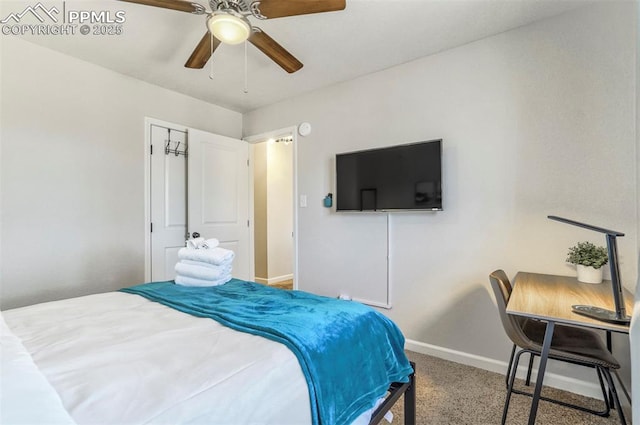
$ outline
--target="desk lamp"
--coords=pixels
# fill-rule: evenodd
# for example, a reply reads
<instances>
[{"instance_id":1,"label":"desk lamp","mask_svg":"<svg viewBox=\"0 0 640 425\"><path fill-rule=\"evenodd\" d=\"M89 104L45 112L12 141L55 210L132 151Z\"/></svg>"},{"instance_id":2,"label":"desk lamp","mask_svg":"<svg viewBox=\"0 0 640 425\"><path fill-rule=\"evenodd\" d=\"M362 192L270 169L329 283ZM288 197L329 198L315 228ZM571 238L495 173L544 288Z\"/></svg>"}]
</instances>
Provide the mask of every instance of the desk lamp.
<instances>
[{"instance_id":1,"label":"desk lamp","mask_svg":"<svg viewBox=\"0 0 640 425\"><path fill-rule=\"evenodd\" d=\"M610 268L613 295L615 306L615 311L609 310L594 306L582 305L573 305L572 309L575 313L603 321L621 324L629 324L631 318L626 313L620 277L618 262L616 237L620 236L624 236L624 233L606 229L560 217L550 215L548 218L557 221L577 226L605 234L607 243L608 257Z\"/></svg>"}]
</instances>

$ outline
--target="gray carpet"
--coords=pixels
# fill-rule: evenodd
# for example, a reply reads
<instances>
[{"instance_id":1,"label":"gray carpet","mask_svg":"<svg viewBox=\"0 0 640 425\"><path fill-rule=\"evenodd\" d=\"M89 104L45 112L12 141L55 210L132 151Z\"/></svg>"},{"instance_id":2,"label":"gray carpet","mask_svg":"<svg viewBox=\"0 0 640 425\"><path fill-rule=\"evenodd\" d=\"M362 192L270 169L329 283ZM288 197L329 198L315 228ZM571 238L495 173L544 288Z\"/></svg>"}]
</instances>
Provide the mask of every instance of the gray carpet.
<instances>
[{"instance_id":1,"label":"gray carpet","mask_svg":"<svg viewBox=\"0 0 640 425\"><path fill-rule=\"evenodd\" d=\"M500 424L506 391L503 375L421 354L407 351L408 357L416 363L417 389L416 424L421 425L467 425ZM620 424L616 410L612 410L610 417L604 418L542 401L539 406L536 425L574 425L578 424L593 425L605 425ZM506 425L527 424L531 398L525 396L513 394ZM587 407L600 409L603 402L554 389L545 387L542 395L573 403L584 403ZM401 399L392 409L394 416L393 424L403 424L403 404ZM627 423L631 423L630 413L625 408ZM524 383L520 382L520 387L524 387Z\"/></svg>"}]
</instances>

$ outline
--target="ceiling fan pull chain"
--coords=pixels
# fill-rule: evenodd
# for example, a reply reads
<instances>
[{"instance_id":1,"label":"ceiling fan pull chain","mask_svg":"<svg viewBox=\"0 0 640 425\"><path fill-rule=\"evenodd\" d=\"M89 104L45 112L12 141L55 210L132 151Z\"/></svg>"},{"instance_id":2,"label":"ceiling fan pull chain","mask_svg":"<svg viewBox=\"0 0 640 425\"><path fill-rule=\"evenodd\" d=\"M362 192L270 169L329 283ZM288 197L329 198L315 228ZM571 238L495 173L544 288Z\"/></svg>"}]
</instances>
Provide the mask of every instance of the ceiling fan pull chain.
<instances>
[{"instance_id":1,"label":"ceiling fan pull chain","mask_svg":"<svg viewBox=\"0 0 640 425\"><path fill-rule=\"evenodd\" d=\"M248 93L248 57L247 53L248 49L247 47L248 43L245 39L244 46L244 90L243 90L245 94Z\"/></svg>"},{"instance_id":2,"label":"ceiling fan pull chain","mask_svg":"<svg viewBox=\"0 0 640 425\"><path fill-rule=\"evenodd\" d=\"M210 41L211 49L210 47L211 53L211 55L213 55L214 47L214 37L212 33L210 33ZM213 68L213 61L210 61L210 72L209 77L212 81L214 79Z\"/></svg>"}]
</instances>

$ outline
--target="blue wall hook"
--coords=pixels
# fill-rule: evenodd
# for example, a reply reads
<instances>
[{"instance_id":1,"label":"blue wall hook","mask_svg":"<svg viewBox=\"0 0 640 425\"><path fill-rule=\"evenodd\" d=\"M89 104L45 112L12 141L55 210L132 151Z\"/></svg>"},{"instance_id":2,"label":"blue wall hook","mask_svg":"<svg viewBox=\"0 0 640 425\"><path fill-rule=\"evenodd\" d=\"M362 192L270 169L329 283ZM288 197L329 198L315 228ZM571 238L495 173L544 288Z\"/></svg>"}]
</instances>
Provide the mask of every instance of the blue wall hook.
<instances>
[{"instance_id":1,"label":"blue wall hook","mask_svg":"<svg viewBox=\"0 0 640 425\"><path fill-rule=\"evenodd\" d=\"M331 206L332 208L332 193L328 193L327 196L324 197L323 201L324 207L330 208Z\"/></svg>"}]
</instances>

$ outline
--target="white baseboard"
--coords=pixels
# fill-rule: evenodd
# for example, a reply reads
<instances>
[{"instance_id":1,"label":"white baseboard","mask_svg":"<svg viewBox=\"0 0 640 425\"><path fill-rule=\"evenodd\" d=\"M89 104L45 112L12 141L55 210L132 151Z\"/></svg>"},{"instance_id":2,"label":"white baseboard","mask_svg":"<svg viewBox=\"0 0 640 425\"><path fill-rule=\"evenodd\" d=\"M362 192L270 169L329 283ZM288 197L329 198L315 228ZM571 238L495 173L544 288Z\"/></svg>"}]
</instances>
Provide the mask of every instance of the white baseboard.
<instances>
[{"instance_id":1,"label":"white baseboard","mask_svg":"<svg viewBox=\"0 0 640 425\"><path fill-rule=\"evenodd\" d=\"M505 362L485 357L412 340L406 340L405 347L408 350L475 367L505 375L508 364ZM602 400L602 393L600 387L596 382L595 373L593 383L552 373L545 372L544 385L575 393L581 395ZM527 367L519 366L517 376L523 379L526 377ZM532 374L532 382L535 382L537 375L537 369L534 368ZM528 357L526 357L527 363L528 365Z\"/></svg>"},{"instance_id":2,"label":"white baseboard","mask_svg":"<svg viewBox=\"0 0 640 425\"><path fill-rule=\"evenodd\" d=\"M254 278L255 282L263 284L271 285L274 284L284 281L288 280L293 279L293 274L286 274L288 275L284 275L271 278L264 278L256 277Z\"/></svg>"}]
</instances>

